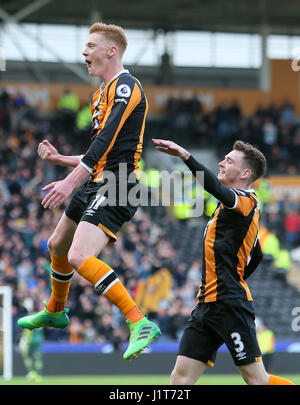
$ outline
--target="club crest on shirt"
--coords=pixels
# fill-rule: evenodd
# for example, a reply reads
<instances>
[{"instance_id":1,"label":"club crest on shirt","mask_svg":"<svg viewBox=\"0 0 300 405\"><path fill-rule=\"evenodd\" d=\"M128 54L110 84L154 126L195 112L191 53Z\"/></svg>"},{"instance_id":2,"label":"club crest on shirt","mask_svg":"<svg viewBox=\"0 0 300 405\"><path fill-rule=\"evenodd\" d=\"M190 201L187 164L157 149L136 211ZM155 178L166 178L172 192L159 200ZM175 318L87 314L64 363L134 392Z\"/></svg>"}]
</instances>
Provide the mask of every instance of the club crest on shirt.
<instances>
[{"instance_id":1,"label":"club crest on shirt","mask_svg":"<svg viewBox=\"0 0 300 405\"><path fill-rule=\"evenodd\" d=\"M118 86L116 90L116 94L120 97L130 97L131 93L131 90L129 86L125 84L122 84Z\"/></svg>"}]
</instances>

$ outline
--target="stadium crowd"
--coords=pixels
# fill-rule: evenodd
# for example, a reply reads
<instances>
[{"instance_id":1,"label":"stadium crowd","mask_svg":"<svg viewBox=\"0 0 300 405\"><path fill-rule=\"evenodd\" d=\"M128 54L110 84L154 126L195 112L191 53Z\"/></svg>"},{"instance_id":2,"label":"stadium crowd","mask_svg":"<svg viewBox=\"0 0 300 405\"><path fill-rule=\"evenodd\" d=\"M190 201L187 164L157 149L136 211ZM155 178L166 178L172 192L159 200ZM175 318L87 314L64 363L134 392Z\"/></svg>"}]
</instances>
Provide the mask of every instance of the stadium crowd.
<instances>
[{"instance_id":1,"label":"stadium crowd","mask_svg":"<svg viewBox=\"0 0 300 405\"><path fill-rule=\"evenodd\" d=\"M0 285L10 285L13 289L13 333L15 345L19 342L21 331L15 321L30 310L29 300L35 311L41 309L41 303L48 300L50 293L50 265L47 241L62 214L61 209L53 211L43 209L40 203L43 195L41 188L46 184L63 177L68 169L47 164L37 157L37 146L42 139L49 139L63 154L82 154L80 142L74 143L71 135L57 129L53 120L44 118L37 109L30 106L22 95L12 96L0 89ZM141 307L158 323L163 333L162 339L178 339L195 302L195 294L199 285L201 273L200 263L196 258L187 266L179 250L173 247L164 224L152 222L151 211L140 209L123 231L122 235L116 243L105 248L102 254L103 260L112 266ZM176 131L186 130L191 142L203 146L212 146L210 139L218 139L218 145L231 144L234 139L241 139L255 143L266 153L269 163L269 172L290 173L300 173L299 151L300 143L300 130L292 106L287 103L279 109L273 105L266 109L260 106L252 117L244 117L238 103L231 106L222 105L212 112L204 113L198 101L190 105L174 100L169 101L166 114L168 126L176 141ZM45 329L45 340L64 340L73 343L84 342L111 343L114 350L120 350L128 338L128 330L121 313L103 297L96 295L92 286L75 273L73 277L68 302L71 318L70 326L64 330ZM280 245L286 245L289 250L300 244L300 230L299 203L286 198L270 210L264 210L263 220L268 231L276 236ZM268 195L264 200L266 208L270 201ZM178 117L184 114L184 119L174 119L174 114Z\"/></svg>"},{"instance_id":2,"label":"stadium crowd","mask_svg":"<svg viewBox=\"0 0 300 405\"><path fill-rule=\"evenodd\" d=\"M186 99L175 97L170 97L167 103L166 114L166 126L170 137L175 140L182 140L182 130L185 134L185 141L191 145L208 146L216 147L220 158L232 145L235 139L239 139L256 145L267 157L269 172L283 174L289 173L293 174L300 172L299 154L300 150L300 127L293 106L288 100L279 106L272 102L269 106L258 105L256 111L249 117L244 114L238 100L234 100L231 104L225 101L210 111L204 109L199 98L195 96Z\"/></svg>"}]
</instances>

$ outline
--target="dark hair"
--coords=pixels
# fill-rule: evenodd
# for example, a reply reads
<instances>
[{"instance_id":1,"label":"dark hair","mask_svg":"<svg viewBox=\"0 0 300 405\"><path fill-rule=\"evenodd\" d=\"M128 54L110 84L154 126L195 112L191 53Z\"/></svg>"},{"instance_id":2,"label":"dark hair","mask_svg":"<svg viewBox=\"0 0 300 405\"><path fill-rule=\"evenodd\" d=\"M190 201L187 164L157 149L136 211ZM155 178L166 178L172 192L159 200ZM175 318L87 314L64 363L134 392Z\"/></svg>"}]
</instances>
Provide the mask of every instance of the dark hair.
<instances>
[{"instance_id":1,"label":"dark hair","mask_svg":"<svg viewBox=\"0 0 300 405\"><path fill-rule=\"evenodd\" d=\"M240 140L236 140L233 146L233 149L244 153L244 159L247 163L251 172L250 183L252 183L261 177L263 177L266 171L266 159L262 152L261 152L256 148L250 144L244 142Z\"/></svg>"}]
</instances>

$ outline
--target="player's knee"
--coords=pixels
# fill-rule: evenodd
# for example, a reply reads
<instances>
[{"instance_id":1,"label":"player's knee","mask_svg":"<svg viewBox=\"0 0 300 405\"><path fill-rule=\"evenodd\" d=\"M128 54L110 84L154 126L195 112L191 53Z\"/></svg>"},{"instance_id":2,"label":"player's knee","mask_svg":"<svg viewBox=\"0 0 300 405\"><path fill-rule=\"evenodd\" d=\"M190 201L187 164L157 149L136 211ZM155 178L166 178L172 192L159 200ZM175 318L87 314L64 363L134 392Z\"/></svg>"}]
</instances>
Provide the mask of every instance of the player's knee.
<instances>
[{"instance_id":1,"label":"player's knee","mask_svg":"<svg viewBox=\"0 0 300 405\"><path fill-rule=\"evenodd\" d=\"M170 381L171 385L186 385L190 384L189 377L189 375L187 371L181 367L175 367L172 372L171 374Z\"/></svg>"},{"instance_id":2,"label":"player's knee","mask_svg":"<svg viewBox=\"0 0 300 405\"><path fill-rule=\"evenodd\" d=\"M73 268L76 269L80 266L79 262L79 258L77 252L72 249L70 249L68 253L68 261Z\"/></svg>"},{"instance_id":3,"label":"player's knee","mask_svg":"<svg viewBox=\"0 0 300 405\"><path fill-rule=\"evenodd\" d=\"M251 369L251 372L243 370L243 371L241 374L243 378L247 385L267 385L269 381L269 374L265 372L262 372L262 370L257 370L257 372L253 372Z\"/></svg>"},{"instance_id":4,"label":"player's knee","mask_svg":"<svg viewBox=\"0 0 300 405\"><path fill-rule=\"evenodd\" d=\"M51 253L58 256L66 256L68 251L68 247L60 237L55 233L49 238L49 239L47 243L48 248Z\"/></svg>"},{"instance_id":5,"label":"player's knee","mask_svg":"<svg viewBox=\"0 0 300 405\"><path fill-rule=\"evenodd\" d=\"M68 261L73 268L77 270L84 261L86 258L84 254L79 249L75 249L71 247L68 253Z\"/></svg>"},{"instance_id":6,"label":"player's knee","mask_svg":"<svg viewBox=\"0 0 300 405\"><path fill-rule=\"evenodd\" d=\"M47 243L48 248L51 253L59 255L58 254L59 244L57 238L56 239L55 234L53 234L49 239Z\"/></svg>"},{"instance_id":7,"label":"player's knee","mask_svg":"<svg viewBox=\"0 0 300 405\"><path fill-rule=\"evenodd\" d=\"M244 377L244 379L247 385L266 385L268 384L268 380L260 377L261 376L246 376L248 377Z\"/></svg>"}]
</instances>

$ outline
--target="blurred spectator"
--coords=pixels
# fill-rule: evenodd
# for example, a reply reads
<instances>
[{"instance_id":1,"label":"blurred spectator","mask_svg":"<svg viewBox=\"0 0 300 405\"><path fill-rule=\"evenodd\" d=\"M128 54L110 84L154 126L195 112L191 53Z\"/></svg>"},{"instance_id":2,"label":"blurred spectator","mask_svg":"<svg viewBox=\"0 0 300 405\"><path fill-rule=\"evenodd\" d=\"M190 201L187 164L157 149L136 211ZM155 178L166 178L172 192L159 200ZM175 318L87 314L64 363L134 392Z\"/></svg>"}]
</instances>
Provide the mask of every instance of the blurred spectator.
<instances>
[{"instance_id":1,"label":"blurred spectator","mask_svg":"<svg viewBox=\"0 0 300 405\"><path fill-rule=\"evenodd\" d=\"M176 339L176 328L175 331L172 324L173 318L169 312L170 304L168 301L162 301L160 302L157 313L156 317L156 321L160 326L162 334L161 339L163 341L165 340Z\"/></svg>"},{"instance_id":2,"label":"blurred spectator","mask_svg":"<svg viewBox=\"0 0 300 405\"><path fill-rule=\"evenodd\" d=\"M280 243L279 239L276 235L273 230L264 229L265 233L264 231L263 237L262 234L263 230L261 228L260 233L260 240L262 251L264 255L269 257L270 261L274 261L277 257L279 251Z\"/></svg>"},{"instance_id":3,"label":"blurred spectator","mask_svg":"<svg viewBox=\"0 0 300 405\"><path fill-rule=\"evenodd\" d=\"M43 362L43 352L42 347L44 340L44 332L43 328L33 329L34 330L24 329L20 339L19 346L20 350L27 373L26 375L26 379L33 382L38 383L42 382ZM27 309L27 313L29 314L33 313L34 304L31 298L27 298L29 299L24 300L24 305Z\"/></svg>"},{"instance_id":4,"label":"blurred spectator","mask_svg":"<svg viewBox=\"0 0 300 405\"><path fill-rule=\"evenodd\" d=\"M298 240L299 239L300 225L300 216L296 209L292 208L290 212L286 214L284 223L285 227L285 236L287 245L289 249L293 248L295 244Z\"/></svg>"},{"instance_id":5,"label":"blurred spectator","mask_svg":"<svg viewBox=\"0 0 300 405\"><path fill-rule=\"evenodd\" d=\"M96 328L95 330L94 324L90 319L86 319L83 323L82 328L82 333L83 341L85 342L89 342L94 343L92 342L97 342L97 337L98 339Z\"/></svg>"},{"instance_id":6,"label":"blurred spectator","mask_svg":"<svg viewBox=\"0 0 300 405\"><path fill-rule=\"evenodd\" d=\"M291 269L292 262L291 261L291 256L289 251L286 247L284 243L282 243L281 242L279 251L274 262L274 269L276 277L284 281L287 281L287 274Z\"/></svg>"},{"instance_id":7,"label":"blurred spectator","mask_svg":"<svg viewBox=\"0 0 300 405\"><path fill-rule=\"evenodd\" d=\"M293 105L287 100L283 105L281 109L281 121L283 125L292 126L295 124L296 120L296 118Z\"/></svg>"},{"instance_id":8,"label":"blurred spectator","mask_svg":"<svg viewBox=\"0 0 300 405\"><path fill-rule=\"evenodd\" d=\"M91 124L91 112L90 105L85 105L80 108L76 115L75 122L75 129L76 137L74 137L74 141L76 141L76 144L79 145L81 144L84 148L88 149L89 145L90 137L90 132L92 127ZM86 141L83 145L82 139L86 139Z\"/></svg>"},{"instance_id":9,"label":"blurred spectator","mask_svg":"<svg viewBox=\"0 0 300 405\"><path fill-rule=\"evenodd\" d=\"M266 216L265 214L267 228L271 231L272 231L277 235L280 240L280 241L284 241L284 225L282 216L276 211L272 211L272 209L270 209Z\"/></svg>"},{"instance_id":10,"label":"blurred spectator","mask_svg":"<svg viewBox=\"0 0 300 405\"><path fill-rule=\"evenodd\" d=\"M24 96L19 91L14 97L13 101L13 105L16 109L20 109L26 106L26 100Z\"/></svg>"},{"instance_id":11,"label":"blurred spectator","mask_svg":"<svg viewBox=\"0 0 300 405\"><path fill-rule=\"evenodd\" d=\"M113 319L112 315L106 314L105 315L101 317L101 322L99 322L98 326L97 331L100 337L100 341L107 341L113 343L114 341L113 321Z\"/></svg>"},{"instance_id":12,"label":"blurred spectator","mask_svg":"<svg viewBox=\"0 0 300 405\"><path fill-rule=\"evenodd\" d=\"M81 343L83 340L84 333L83 332L83 327L84 329L83 323L79 320L78 316L74 315L73 315L70 320L69 331L69 339L70 343L75 344Z\"/></svg>"},{"instance_id":13,"label":"blurred spectator","mask_svg":"<svg viewBox=\"0 0 300 405\"><path fill-rule=\"evenodd\" d=\"M263 359L263 362L267 372L272 374L274 371L273 366L275 350L275 336L273 331L267 327L264 323L261 318L256 318L255 323L256 323L257 335L258 342L260 347Z\"/></svg>"},{"instance_id":14,"label":"blurred spectator","mask_svg":"<svg viewBox=\"0 0 300 405\"><path fill-rule=\"evenodd\" d=\"M69 89L67 88L62 95L59 100L57 104L57 108L61 118L61 126L66 132L71 131L70 133L74 132L76 117L78 112L80 108L80 101L78 95Z\"/></svg>"},{"instance_id":15,"label":"blurred spectator","mask_svg":"<svg viewBox=\"0 0 300 405\"><path fill-rule=\"evenodd\" d=\"M190 267L187 272L187 282L192 282L197 288L200 284L201 280L202 269L201 271L201 263L198 258L198 260L193 261L191 266Z\"/></svg>"}]
</instances>

